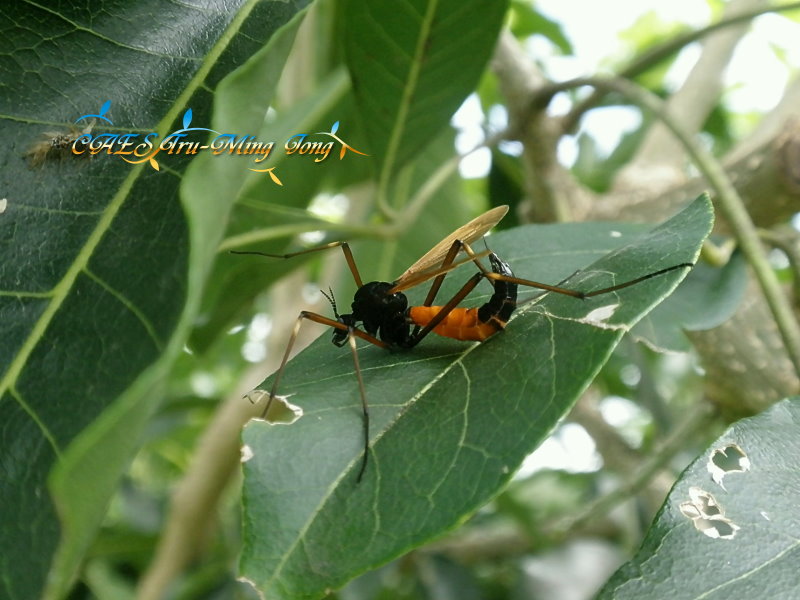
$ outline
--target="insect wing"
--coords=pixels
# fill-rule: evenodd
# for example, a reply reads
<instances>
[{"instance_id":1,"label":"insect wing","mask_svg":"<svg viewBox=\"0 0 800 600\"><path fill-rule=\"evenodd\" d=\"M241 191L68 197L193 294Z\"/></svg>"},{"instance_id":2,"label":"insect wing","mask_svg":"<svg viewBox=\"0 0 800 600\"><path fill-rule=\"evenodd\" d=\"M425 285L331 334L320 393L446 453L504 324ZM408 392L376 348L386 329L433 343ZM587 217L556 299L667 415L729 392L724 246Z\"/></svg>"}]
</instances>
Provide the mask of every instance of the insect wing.
<instances>
[{"instance_id":1,"label":"insect wing","mask_svg":"<svg viewBox=\"0 0 800 600\"><path fill-rule=\"evenodd\" d=\"M436 269L441 266L442 261L452 246L454 241L458 239L470 244L481 237L502 220L509 208L506 204L493 208L460 227L438 243L403 273L394 283L399 287L405 287L403 283L410 279L423 281L428 278L423 276L426 271L434 270L431 276L437 275Z\"/></svg>"}]
</instances>

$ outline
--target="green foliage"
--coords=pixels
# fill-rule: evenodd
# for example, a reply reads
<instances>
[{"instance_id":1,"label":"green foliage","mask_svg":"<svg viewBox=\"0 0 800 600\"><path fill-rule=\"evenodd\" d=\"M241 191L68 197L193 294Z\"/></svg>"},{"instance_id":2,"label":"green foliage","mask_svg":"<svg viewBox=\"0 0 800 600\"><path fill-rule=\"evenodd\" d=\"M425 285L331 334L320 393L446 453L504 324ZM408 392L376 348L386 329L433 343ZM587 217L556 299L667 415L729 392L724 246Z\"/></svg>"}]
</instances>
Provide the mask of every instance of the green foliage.
<instances>
[{"instance_id":1,"label":"green foliage","mask_svg":"<svg viewBox=\"0 0 800 600\"><path fill-rule=\"evenodd\" d=\"M747 280L745 263L740 253L735 253L723 268L715 268L701 262L693 270L691 276L674 294L636 325L631 333L634 338L662 351L689 352L691 347L682 331L702 331L712 329L727 321L737 308L744 297Z\"/></svg>"},{"instance_id":2,"label":"green foliage","mask_svg":"<svg viewBox=\"0 0 800 600\"><path fill-rule=\"evenodd\" d=\"M791 533L798 527L795 491L800 483L797 468L800 410L800 399L794 398L778 403L760 415L739 421L721 436L685 470L673 488L635 557L617 572L600 594L599 598L630 599L646 597L697 598L747 598L755 593L772 598L790 598L795 595L800 579L795 568L797 541ZM725 468L729 471L720 482L713 481L708 467L711 459L720 450L732 457L746 457L748 463L746 468L730 460ZM692 488L704 492L700 501L692 502ZM692 503L699 513L690 512L687 503ZM729 537L713 537L712 532Z\"/></svg>"},{"instance_id":3,"label":"green foliage","mask_svg":"<svg viewBox=\"0 0 800 600\"><path fill-rule=\"evenodd\" d=\"M221 398L245 377L241 352L254 312L264 311L264 291L309 261L319 273L320 254L287 261L229 255L231 249L281 253L298 248L300 233L320 230L327 240L349 239L364 279L391 280L446 234L491 205L510 204L513 210L487 242L522 277L589 290L697 258L713 216L705 195L660 227L583 223L518 227L529 177L527 161L495 147L489 180L461 178L455 169L452 113L478 88L484 107L500 108L507 92L487 69L504 22L519 39L542 34L565 55L574 50L561 25L522 1L317 2L309 19L303 0L170 5L148 1L116 6L11 4L0 9L5 26L0 98L5 145L0 149L0 502L0 597L12 600L74 597L133 598L171 516L167 497L189 468ZM351 354L330 344L329 332L289 363L281 388L306 414L290 427L251 421L242 437L254 456L243 465L244 488L233 485L195 528L209 530L196 561L165 592L173 598L315 598L336 587L338 599L508 597L523 569L515 559L472 565L433 549L384 564L472 519L471 526L523 531L522 553L540 552L554 543L546 523L581 509L607 481L607 473L550 473L512 480L522 461L553 431L629 329L652 347L686 350L683 330L715 327L733 311L744 293L744 261L736 255L723 270L698 264L675 294L683 269L586 301L527 290L507 330L481 345L430 337L410 353L390 352L359 342L359 354L372 416L369 461L364 481L355 483L363 448L360 402ZM48 131L66 132L79 114L94 112L110 98L115 130L164 134L191 124L277 142L266 174L251 172L252 157L158 156L158 170L104 155L89 161L55 153L34 165L26 151ZM669 502L637 557L608 586L628 593L634 574L663 579L676 554L666 545L674 531L691 543L728 543L704 537ZM573 173L588 187L604 191L631 156L650 122L648 117L605 158L586 134ZM282 143L296 133L335 133L361 154L316 163L283 153ZM725 514L745 514L737 540L750 541L747 525L765 525L733 491L740 480L776 487L774 479L752 479L754 472L726 479ZM743 423L725 439L744 439L759 463L784 469L765 441L766 420ZM737 119L721 104L706 122L706 132L718 153L734 145ZM341 193L353 201L346 217L332 221L307 210L315 196ZM675 32L650 19L626 37L637 53ZM475 270L468 264L448 276L439 298L451 296ZM645 69L639 80L659 90L670 61ZM770 416L790 438L794 403L787 403ZM770 583L733 563L721 571L767 589ZM648 355L652 387L675 377ZM635 390L614 374L598 387L623 395ZM465 303L478 306L492 291L485 280ZM335 286L344 313L355 285ZM756 548L752 561L766 572L773 563ZM253 588L236 582L235 558ZM409 291L411 302L422 301L425 285ZM652 407L655 419L682 407ZM273 315L290 323L299 307ZM593 309L615 307L598 323Z\"/></svg>"},{"instance_id":4,"label":"green foliage","mask_svg":"<svg viewBox=\"0 0 800 600\"><path fill-rule=\"evenodd\" d=\"M667 23L661 20L653 11L641 15L630 28L620 33L619 38L627 47L627 56L623 57L626 62L632 56L641 55L648 49L677 35L684 32L685 27L675 23ZM660 89L664 84L664 77L678 55L673 55L669 59L661 61L649 68L637 77L637 81L649 88Z\"/></svg>"},{"instance_id":5,"label":"green foliage","mask_svg":"<svg viewBox=\"0 0 800 600\"><path fill-rule=\"evenodd\" d=\"M507 5L505 0L490 2L451 0L428 2L422 0L406 0L399 4L343 1L346 59L361 120L379 173L392 173L425 147L426 143L446 126L452 114L474 88L494 48Z\"/></svg>"},{"instance_id":6,"label":"green foliage","mask_svg":"<svg viewBox=\"0 0 800 600\"><path fill-rule=\"evenodd\" d=\"M360 363L371 404L370 460L363 481L355 483L362 456L360 399L349 352L334 352L325 336L292 361L283 376L284 392L304 408L304 417L290 426L251 422L244 431L244 442L254 455L244 465L245 542L241 573L269 598L316 598L354 576L452 528L497 493L516 470L524 457L544 439L596 374L624 332L674 287L683 274L677 271L613 294L580 301L555 294L521 308L506 332L483 344L464 344L449 340L432 340L407 355L360 347ZM713 221L710 203L704 196L659 228L589 265L583 262L604 250L587 245L578 231L568 252L574 259L555 261L564 251L562 244L544 245L536 227L525 227L492 236L492 247L520 276L535 273L557 282L552 266L557 265L562 279L574 267L586 267L568 281L573 288L589 291L679 263L694 262ZM616 311L599 324L587 319L593 311L612 305ZM555 230L551 241L564 239ZM259 387L270 389L271 378Z\"/></svg>"},{"instance_id":7,"label":"green foliage","mask_svg":"<svg viewBox=\"0 0 800 600\"><path fill-rule=\"evenodd\" d=\"M534 8L530 3L520 0L511 0L511 21L510 25L511 31L516 37L523 39L535 35L542 35L552 43L564 54L572 54L573 50L572 45L564 33L561 24L549 18Z\"/></svg>"},{"instance_id":8,"label":"green foliage","mask_svg":"<svg viewBox=\"0 0 800 600\"><path fill-rule=\"evenodd\" d=\"M300 8L299 4L278 2L252 8L195 10L176 5L160 5L158 22L148 18L158 10L141 2L124 7L118 21L97 20L104 8L83 11L62 7L62 14L29 5L6 6L4 21L18 24L5 35L22 47L32 38L41 44L29 63L14 60L3 75L4 136L2 188L8 204L3 216L2 309L4 323L14 323L0 338L3 373L0 385L0 416L3 460L0 499L5 515L0 533L2 595L9 600L64 596L100 523L121 474L138 444L140 434L163 392L163 382L194 318L202 284L224 223L227 204L218 200L215 209L188 223L178 197L180 160L163 172L118 161L51 158L35 169L25 157L26 148L48 129L67 130L72 120L111 99L114 120L165 133L191 104L196 118L208 119L211 98L207 93L237 64L266 43ZM139 45L142 38L161 38L166 53L148 52ZM69 62L50 68L51 56L62 56ZM193 34L172 27L177 19ZM88 87L90 78L103 82Z\"/></svg>"}]
</instances>

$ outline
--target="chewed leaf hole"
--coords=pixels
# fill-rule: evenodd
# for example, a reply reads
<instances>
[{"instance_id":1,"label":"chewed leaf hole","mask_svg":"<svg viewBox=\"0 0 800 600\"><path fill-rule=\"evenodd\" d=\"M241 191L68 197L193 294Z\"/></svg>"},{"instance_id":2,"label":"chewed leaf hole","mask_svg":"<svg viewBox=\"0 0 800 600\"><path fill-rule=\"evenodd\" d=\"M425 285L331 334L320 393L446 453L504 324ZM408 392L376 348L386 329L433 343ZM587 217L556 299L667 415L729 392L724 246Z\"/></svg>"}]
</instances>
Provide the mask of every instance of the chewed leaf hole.
<instances>
[{"instance_id":1,"label":"chewed leaf hole","mask_svg":"<svg viewBox=\"0 0 800 600\"><path fill-rule=\"evenodd\" d=\"M740 527L729 519L722 517L717 519L696 519L693 521L696 529L708 537L715 539L733 539Z\"/></svg>"},{"instance_id":2,"label":"chewed leaf hole","mask_svg":"<svg viewBox=\"0 0 800 600\"><path fill-rule=\"evenodd\" d=\"M751 464L749 459L743 449L736 444L729 444L724 447L714 450L709 458L707 468L714 482L724 488L723 481L724 477L730 473L742 473L750 470Z\"/></svg>"},{"instance_id":3,"label":"chewed leaf hole","mask_svg":"<svg viewBox=\"0 0 800 600\"><path fill-rule=\"evenodd\" d=\"M703 517L708 519L723 515L724 512L713 495L700 488L692 486L689 490L690 500L681 504L680 507L682 513L689 518Z\"/></svg>"},{"instance_id":4,"label":"chewed leaf hole","mask_svg":"<svg viewBox=\"0 0 800 600\"><path fill-rule=\"evenodd\" d=\"M583 320L590 323L600 324L604 323L613 316L620 304L611 304L596 308L591 311L585 316Z\"/></svg>"},{"instance_id":5,"label":"chewed leaf hole","mask_svg":"<svg viewBox=\"0 0 800 600\"><path fill-rule=\"evenodd\" d=\"M241 447L240 452L240 461L243 463L248 461L253 458L254 454L252 448L246 444Z\"/></svg>"},{"instance_id":6,"label":"chewed leaf hole","mask_svg":"<svg viewBox=\"0 0 800 600\"><path fill-rule=\"evenodd\" d=\"M692 521L696 529L705 535L714 539L732 539L740 528L732 520L725 516L724 511L712 494L700 488L692 486L689 490L690 500L680 504L679 509L684 516Z\"/></svg>"},{"instance_id":7,"label":"chewed leaf hole","mask_svg":"<svg viewBox=\"0 0 800 600\"><path fill-rule=\"evenodd\" d=\"M273 424L292 424L303 416L303 408L288 402L288 396L276 395L269 407L268 413L263 417L267 422ZM270 397L269 392L259 389L255 389L244 396L251 402L266 407Z\"/></svg>"}]
</instances>

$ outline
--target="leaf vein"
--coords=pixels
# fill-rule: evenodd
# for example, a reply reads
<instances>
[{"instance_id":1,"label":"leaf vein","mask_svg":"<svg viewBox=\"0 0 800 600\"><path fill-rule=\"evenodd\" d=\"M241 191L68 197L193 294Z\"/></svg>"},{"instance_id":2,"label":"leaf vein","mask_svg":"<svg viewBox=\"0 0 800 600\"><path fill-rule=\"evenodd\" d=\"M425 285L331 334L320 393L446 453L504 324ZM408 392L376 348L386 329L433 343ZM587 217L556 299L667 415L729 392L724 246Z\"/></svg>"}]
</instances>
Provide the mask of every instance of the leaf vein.
<instances>
[{"instance_id":1,"label":"leaf vein","mask_svg":"<svg viewBox=\"0 0 800 600\"><path fill-rule=\"evenodd\" d=\"M125 307L131 313L138 319L145 329L160 352L164 350L164 343L159 337L152 322L148 319L142 311L121 292L110 285L110 284L86 267L83 272L88 276Z\"/></svg>"}]
</instances>

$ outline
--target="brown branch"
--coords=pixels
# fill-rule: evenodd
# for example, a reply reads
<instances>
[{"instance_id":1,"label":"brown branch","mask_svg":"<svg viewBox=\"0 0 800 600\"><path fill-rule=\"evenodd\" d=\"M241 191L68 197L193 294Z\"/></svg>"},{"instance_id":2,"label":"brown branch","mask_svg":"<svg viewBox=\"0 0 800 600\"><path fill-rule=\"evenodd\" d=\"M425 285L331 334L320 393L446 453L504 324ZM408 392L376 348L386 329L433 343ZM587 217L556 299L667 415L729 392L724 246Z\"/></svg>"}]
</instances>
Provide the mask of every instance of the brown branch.
<instances>
[{"instance_id":1,"label":"brown branch","mask_svg":"<svg viewBox=\"0 0 800 600\"><path fill-rule=\"evenodd\" d=\"M626 475L625 480L613 491L596 499L577 514L570 515L550 525L547 529L553 535L558 536L583 526L604 515L637 492L642 491L647 499L651 515L654 515L663 502L674 482L674 477L666 469L669 463L676 455L687 447L687 442L711 423L712 412L707 405L701 404L688 412L684 419L650 456L641 458L629 469L622 472Z\"/></svg>"},{"instance_id":2,"label":"brown branch","mask_svg":"<svg viewBox=\"0 0 800 600\"><path fill-rule=\"evenodd\" d=\"M705 372L704 389L707 398L720 409L723 416L730 421L760 412L778 400L798 393L798 378L782 343L780 335L759 288L751 278L742 303L733 316L723 324L711 330L686 332L699 355Z\"/></svg>"},{"instance_id":3,"label":"brown branch","mask_svg":"<svg viewBox=\"0 0 800 600\"><path fill-rule=\"evenodd\" d=\"M724 18L717 22L701 29L672 38L662 44L650 49L635 59L618 73L618 77L633 78L649 70L685 47L720 29L750 21L760 15L772 12L782 12L800 9L800 2L793 2L782 5L765 7ZM565 132L572 131L585 113L600 103L608 92L604 90L594 90L587 98L576 105L561 122Z\"/></svg>"},{"instance_id":4,"label":"brown branch","mask_svg":"<svg viewBox=\"0 0 800 600\"><path fill-rule=\"evenodd\" d=\"M234 391L220 407L199 441L191 466L172 494L168 518L154 557L143 577L137 591L137 600L161 600L175 578L204 545L205 540L215 521L213 517L218 500L239 463L239 432L246 421L255 416L261 409L243 399L242 395L254 387L250 382Z\"/></svg>"},{"instance_id":5,"label":"brown branch","mask_svg":"<svg viewBox=\"0 0 800 600\"><path fill-rule=\"evenodd\" d=\"M697 134L718 101L722 88L722 75L731 58L736 47L749 28L749 21L715 31L704 39L700 57L683 83L666 101L666 110L688 136ZM648 130L635 156L617 175L614 187L619 190L640 187L643 179L648 179L650 190L654 187L651 171L655 169L662 173L663 187L670 187L685 178L686 151L681 143L663 121L656 121ZM734 0L726 5L725 18L730 17L764 4L766 0Z\"/></svg>"},{"instance_id":6,"label":"brown branch","mask_svg":"<svg viewBox=\"0 0 800 600\"><path fill-rule=\"evenodd\" d=\"M754 223L759 227L767 228L785 221L800 210L800 173L797 166L800 162L800 110L795 106L797 117L785 121L779 135L768 140L764 146L752 150L748 155L740 156L734 160L725 160L722 165L730 175L734 186L741 197ZM676 185L656 195L645 180L637 188L621 190L598 198L583 218L595 220L614 220L624 213L626 220L644 222L666 218L686 203L687 199L695 197L707 188L706 181L698 176ZM724 222L718 221L717 231L727 231Z\"/></svg>"},{"instance_id":7,"label":"brown branch","mask_svg":"<svg viewBox=\"0 0 800 600\"><path fill-rule=\"evenodd\" d=\"M577 182L571 173L560 164L556 156L557 143L561 133L555 121L547 117L544 111L530 111L530 99L547 83L509 31L503 31L492 63L506 101L510 124L509 129L524 147L522 159L526 199L523 220L541 222L574 220L572 212L579 206L584 210L592 203L593 194Z\"/></svg>"},{"instance_id":8,"label":"brown branch","mask_svg":"<svg viewBox=\"0 0 800 600\"><path fill-rule=\"evenodd\" d=\"M640 467L644 459L643 455L637 450L631 447L622 437L616 429L604 420L592 396L587 394L583 396L575 406L570 414L569 418L583 427L589 434L595 442L598 451L603 458L605 468L612 472L625 476L635 473ZM651 472L646 482L642 482L638 489L642 491L650 513L654 514L663 502L664 498L674 482L674 475L661 469Z\"/></svg>"}]
</instances>

